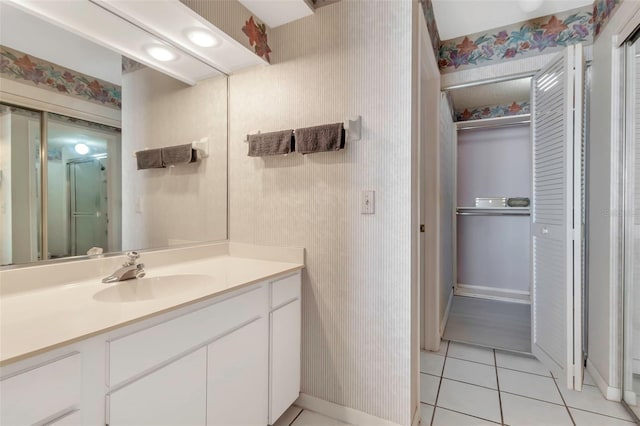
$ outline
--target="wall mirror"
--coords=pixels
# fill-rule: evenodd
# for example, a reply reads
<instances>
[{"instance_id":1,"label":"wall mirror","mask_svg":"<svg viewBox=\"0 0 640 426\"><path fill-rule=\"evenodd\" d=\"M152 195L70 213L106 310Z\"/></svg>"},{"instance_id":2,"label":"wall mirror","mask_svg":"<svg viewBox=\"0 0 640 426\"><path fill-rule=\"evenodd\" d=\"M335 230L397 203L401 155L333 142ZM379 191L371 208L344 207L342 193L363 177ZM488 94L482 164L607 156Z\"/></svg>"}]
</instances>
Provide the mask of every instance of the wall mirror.
<instances>
[{"instance_id":1,"label":"wall mirror","mask_svg":"<svg viewBox=\"0 0 640 426\"><path fill-rule=\"evenodd\" d=\"M19 265L46 260L84 256L91 247L100 247L105 253L227 239L227 76L211 66L206 78L191 86L153 69L134 62L114 51L24 11L7 2L0 2L0 265ZM198 161L173 167L137 170L136 151L187 144L201 141Z\"/></svg>"}]
</instances>

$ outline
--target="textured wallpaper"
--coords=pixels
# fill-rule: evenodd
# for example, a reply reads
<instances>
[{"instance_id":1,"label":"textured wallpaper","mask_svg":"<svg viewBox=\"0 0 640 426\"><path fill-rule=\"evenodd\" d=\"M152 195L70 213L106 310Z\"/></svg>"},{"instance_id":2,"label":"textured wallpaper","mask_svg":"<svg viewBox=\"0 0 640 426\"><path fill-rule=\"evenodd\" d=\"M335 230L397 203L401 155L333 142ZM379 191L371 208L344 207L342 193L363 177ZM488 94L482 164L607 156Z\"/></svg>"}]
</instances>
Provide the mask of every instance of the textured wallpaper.
<instances>
[{"instance_id":1,"label":"textured wallpaper","mask_svg":"<svg viewBox=\"0 0 640 426\"><path fill-rule=\"evenodd\" d=\"M123 238L123 250L167 246L171 240L188 241L202 241L223 240L227 238L227 78L223 76L201 81L195 86L189 86L148 67L123 75L122 168L123 191L122 196ZM209 156L198 163L180 165L172 168L141 170L136 170L136 158L132 156L135 151L151 148L158 148L189 143L204 137L209 137Z\"/></svg>"},{"instance_id":2,"label":"textured wallpaper","mask_svg":"<svg viewBox=\"0 0 640 426\"><path fill-rule=\"evenodd\" d=\"M411 31L411 2L366 1L343 1L317 9L313 16L270 30L273 65L231 75L230 81L230 237L233 241L274 245L306 247L306 268L303 273L302 392L405 425L410 424L411 342L410 222L411 216ZM356 115L362 115L362 141L347 142L346 149L339 152L259 158L247 158L246 134L260 130L264 132L337 122ZM364 190L376 190L376 215L360 215L360 192Z\"/></svg>"}]
</instances>

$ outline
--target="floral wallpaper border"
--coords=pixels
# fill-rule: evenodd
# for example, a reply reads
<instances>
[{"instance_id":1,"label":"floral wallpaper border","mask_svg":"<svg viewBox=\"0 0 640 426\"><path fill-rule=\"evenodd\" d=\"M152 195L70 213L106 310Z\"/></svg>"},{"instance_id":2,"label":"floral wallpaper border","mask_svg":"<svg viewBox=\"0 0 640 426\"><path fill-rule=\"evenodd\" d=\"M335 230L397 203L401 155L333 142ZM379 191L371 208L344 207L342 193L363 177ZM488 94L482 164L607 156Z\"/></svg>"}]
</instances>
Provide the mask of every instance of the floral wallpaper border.
<instances>
[{"instance_id":1,"label":"floral wallpaper border","mask_svg":"<svg viewBox=\"0 0 640 426\"><path fill-rule=\"evenodd\" d=\"M588 6L559 14L543 17L487 32L479 33L441 42L438 57L438 64L443 73L475 66L486 65L500 61L510 60L525 56L531 56L560 50L566 46L582 42L591 43L602 30L614 12L621 0L596 0L592 6Z\"/></svg>"},{"instance_id":2,"label":"floral wallpaper border","mask_svg":"<svg viewBox=\"0 0 640 426\"><path fill-rule=\"evenodd\" d=\"M423 13L425 18L428 31L433 48L435 57L437 60L439 57L439 49L441 42L439 33L435 17L432 0L422 0L421 3L423 7Z\"/></svg>"},{"instance_id":3,"label":"floral wallpaper border","mask_svg":"<svg viewBox=\"0 0 640 426\"><path fill-rule=\"evenodd\" d=\"M455 122L481 119L520 115L530 113L530 101L526 100L524 101L515 101L510 104L504 105L483 106L455 112Z\"/></svg>"},{"instance_id":4,"label":"floral wallpaper border","mask_svg":"<svg viewBox=\"0 0 640 426\"><path fill-rule=\"evenodd\" d=\"M77 72L46 61L19 51L0 45L0 76L22 83L31 85L69 96L74 97L115 109L121 110L122 104L122 96L121 87Z\"/></svg>"},{"instance_id":5,"label":"floral wallpaper border","mask_svg":"<svg viewBox=\"0 0 640 426\"><path fill-rule=\"evenodd\" d=\"M270 56L271 50L268 44L268 36L266 32L266 25L263 23L256 23L252 15L245 23L242 29L243 33L248 36L250 46L254 47L255 52L259 57L264 58L271 64Z\"/></svg>"},{"instance_id":6,"label":"floral wallpaper border","mask_svg":"<svg viewBox=\"0 0 640 426\"><path fill-rule=\"evenodd\" d=\"M594 28L593 32L596 37L601 33L604 27L609 20L621 0L594 0L592 19Z\"/></svg>"}]
</instances>

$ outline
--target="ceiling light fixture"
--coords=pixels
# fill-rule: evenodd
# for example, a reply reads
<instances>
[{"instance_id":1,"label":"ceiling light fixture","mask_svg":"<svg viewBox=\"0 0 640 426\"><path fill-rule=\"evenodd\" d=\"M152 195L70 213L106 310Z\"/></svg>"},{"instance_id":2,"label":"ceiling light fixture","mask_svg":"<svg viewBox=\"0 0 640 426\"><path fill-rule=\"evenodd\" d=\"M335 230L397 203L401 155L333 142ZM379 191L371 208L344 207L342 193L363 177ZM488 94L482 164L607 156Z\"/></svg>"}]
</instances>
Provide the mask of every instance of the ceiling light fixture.
<instances>
[{"instance_id":1,"label":"ceiling light fixture","mask_svg":"<svg viewBox=\"0 0 640 426\"><path fill-rule=\"evenodd\" d=\"M545 0L518 0L518 4L520 8L523 12L529 13L533 12L541 7L544 1Z\"/></svg>"},{"instance_id":2,"label":"ceiling light fixture","mask_svg":"<svg viewBox=\"0 0 640 426\"><path fill-rule=\"evenodd\" d=\"M178 55L168 48L162 45L155 44L153 45L149 45L144 48L147 53L153 58L159 61L165 62L172 61L177 59Z\"/></svg>"},{"instance_id":3,"label":"ceiling light fixture","mask_svg":"<svg viewBox=\"0 0 640 426\"><path fill-rule=\"evenodd\" d=\"M86 144L82 143L77 143L76 145L75 143L74 149L76 152L77 153L81 155L85 155L88 154L90 149L89 148Z\"/></svg>"},{"instance_id":4,"label":"ceiling light fixture","mask_svg":"<svg viewBox=\"0 0 640 426\"><path fill-rule=\"evenodd\" d=\"M210 31L206 29L202 28L190 28L185 31L185 34L190 41L194 44L201 47L216 47L221 44L221 40L217 37Z\"/></svg>"}]
</instances>

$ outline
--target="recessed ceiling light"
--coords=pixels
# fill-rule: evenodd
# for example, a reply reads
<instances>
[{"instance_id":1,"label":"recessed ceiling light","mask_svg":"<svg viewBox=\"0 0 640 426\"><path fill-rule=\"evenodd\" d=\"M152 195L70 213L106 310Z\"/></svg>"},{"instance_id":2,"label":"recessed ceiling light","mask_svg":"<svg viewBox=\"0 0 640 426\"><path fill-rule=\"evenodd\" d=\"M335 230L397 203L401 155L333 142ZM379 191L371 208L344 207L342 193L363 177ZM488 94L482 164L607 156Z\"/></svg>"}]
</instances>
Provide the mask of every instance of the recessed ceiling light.
<instances>
[{"instance_id":1,"label":"recessed ceiling light","mask_svg":"<svg viewBox=\"0 0 640 426\"><path fill-rule=\"evenodd\" d=\"M89 153L89 148L86 144L82 143L77 143L76 145L75 143L74 149L77 153L81 155L85 155Z\"/></svg>"},{"instance_id":2,"label":"recessed ceiling light","mask_svg":"<svg viewBox=\"0 0 640 426\"><path fill-rule=\"evenodd\" d=\"M210 31L206 29L202 28L190 28L185 31L185 34L190 41L194 44L201 47L216 47L221 44L221 40L217 37Z\"/></svg>"},{"instance_id":3,"label":"recessed ceiling light","mask_svg":"<svg viewBox=\"0 0 640 426\"><path fill-rule=\"evenodd\" d=\"M174 60L179 56L167 47L160 45L150 45L145 47L145 50L150 56L159 61L166 62Z\"/></svg>"}]
</instances>

